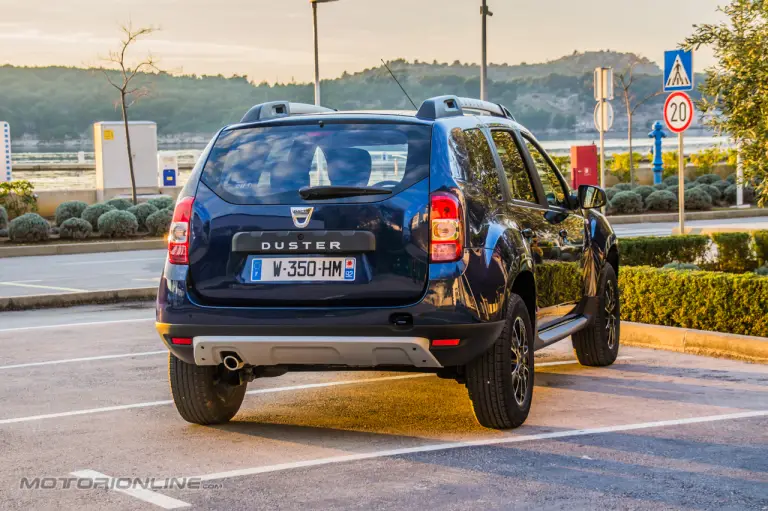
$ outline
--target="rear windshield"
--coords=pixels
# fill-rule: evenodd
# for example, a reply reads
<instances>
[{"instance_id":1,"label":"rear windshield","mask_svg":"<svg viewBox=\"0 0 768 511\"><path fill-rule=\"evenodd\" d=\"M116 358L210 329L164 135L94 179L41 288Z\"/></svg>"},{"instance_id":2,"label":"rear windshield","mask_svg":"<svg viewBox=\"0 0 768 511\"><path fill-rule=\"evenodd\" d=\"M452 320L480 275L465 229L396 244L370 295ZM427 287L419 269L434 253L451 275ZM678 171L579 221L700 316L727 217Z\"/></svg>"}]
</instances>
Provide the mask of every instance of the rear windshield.
<instances>
[{"instance_id":1,"label":"rear windshield","mask_svg":"<svg viewBox=\"0 0 768 511\"><path fill-rule=\"evenodd\" d=\"M308 125L293 125L238 129L222 132L216 141L204 168L201 180L223 199L236 204L293 204L303 201L297 193L300 188L310 186L347 186L388 188L394 194L428 176L431 132L431 126L402 124L314 124ZM338 201L377 201L389 196L376 195L333 200Z\"/></svg>"}]
</instances>

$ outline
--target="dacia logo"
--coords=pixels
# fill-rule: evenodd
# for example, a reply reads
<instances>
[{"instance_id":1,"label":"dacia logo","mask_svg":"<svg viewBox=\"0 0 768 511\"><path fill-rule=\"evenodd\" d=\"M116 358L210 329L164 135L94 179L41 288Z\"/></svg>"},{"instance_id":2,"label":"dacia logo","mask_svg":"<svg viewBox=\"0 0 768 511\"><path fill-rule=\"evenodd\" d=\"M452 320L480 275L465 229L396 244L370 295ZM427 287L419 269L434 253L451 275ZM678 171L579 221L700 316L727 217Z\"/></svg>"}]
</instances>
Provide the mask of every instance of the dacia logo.
<instances>
[{"instance_id":1,"label":"dacia logo","mask_svg":"<svg viewBox=\"0 0 768 511\"><path fill-rule=\"evenodd\" d=\"M312 207L291 207L291 213L295 226L299 228L305 228L309 224L314 208Z\"/></svg>"}]
</instances>

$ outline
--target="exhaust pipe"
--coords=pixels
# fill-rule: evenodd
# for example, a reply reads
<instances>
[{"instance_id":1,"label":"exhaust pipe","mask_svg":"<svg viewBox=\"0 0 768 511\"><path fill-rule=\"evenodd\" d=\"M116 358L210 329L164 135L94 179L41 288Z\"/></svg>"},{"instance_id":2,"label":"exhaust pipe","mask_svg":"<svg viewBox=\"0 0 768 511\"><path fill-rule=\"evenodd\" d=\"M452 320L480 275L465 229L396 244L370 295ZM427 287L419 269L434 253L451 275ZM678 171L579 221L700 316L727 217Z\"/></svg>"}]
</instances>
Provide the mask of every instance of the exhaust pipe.
<instances>
[{"instance_id":1,"label":"exhaust pipe","mask_svg":"<svg viewBox=\"0 0 768 511\"><path fill-rule=\"evenodd\" d=\"M223 359L223 363L226 368L231 371L236 371L241 369L244 367L244 363L237 354L228 354Z\"/></svg>"}]
</instances>

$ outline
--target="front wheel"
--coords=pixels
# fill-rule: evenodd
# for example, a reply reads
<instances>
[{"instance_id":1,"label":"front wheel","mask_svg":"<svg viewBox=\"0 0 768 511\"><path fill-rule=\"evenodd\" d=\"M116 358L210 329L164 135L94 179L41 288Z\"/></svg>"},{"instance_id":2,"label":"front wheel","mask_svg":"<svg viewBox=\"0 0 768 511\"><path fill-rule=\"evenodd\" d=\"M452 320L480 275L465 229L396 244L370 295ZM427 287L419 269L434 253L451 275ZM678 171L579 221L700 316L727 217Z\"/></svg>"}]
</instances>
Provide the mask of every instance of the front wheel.
<instances>
[{"instance_id":1,"label":"front wheel","mask_svg":"<svg viewBox=\"0 0 768 511\"><path fill-rule=\"evenodd\" d=\"M238 411L244 398L247 387L246 383L235 385L227 381L227 371L222 365L216 366L199 366L187 363L177 358L173 354L169 354L169 379L174 403L181 417L188 422L201 425L219 424L228 422Z\"/></svg>"},{"instance_id":2,"label":"front wheel","mask_svg":"<svg viewBox=\"0 0 768 511\"><path fill-rule=\"evenodd\" d=\"M477 420L482 425L489 428L502 429L517 428L525 422L531 408L534 379L534 334L529 313L523 300L517 294L511 294L509 303L505 328L492 346L483 354L466 366L467 387Z\"/></svg>"},{"instance_id":3,"label":"front wheel","mask_svg":"<svg viewBox=\"0 0 768 511\"><path fill-rule=\"evenodd\" d=\"M592 325L572 335L572 342L579 362L586 366L608 366L614 363L618 355L620 331L620 297L617 276L611 264L605 264L600 276L600 281L598 301L598 311Z\"/></svg>"}]
</instances>

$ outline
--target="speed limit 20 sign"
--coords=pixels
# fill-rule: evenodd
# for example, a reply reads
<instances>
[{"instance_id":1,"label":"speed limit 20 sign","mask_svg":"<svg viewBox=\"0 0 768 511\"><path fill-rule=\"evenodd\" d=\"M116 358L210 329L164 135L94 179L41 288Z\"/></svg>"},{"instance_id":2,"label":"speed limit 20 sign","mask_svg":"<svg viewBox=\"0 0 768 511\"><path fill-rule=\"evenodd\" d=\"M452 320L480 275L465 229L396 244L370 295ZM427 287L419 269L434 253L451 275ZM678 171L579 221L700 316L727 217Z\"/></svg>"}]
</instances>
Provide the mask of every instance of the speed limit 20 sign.
<instances>
[{"instance_id":1,"label":"speed limit 20 sign","mask_svg":"<svg viewBox=\"0 0 768 511\"><path fill-rule=\"evenodd\" d=\"M674 92L668 96L664 106L664 119L669 130L675 133L681 133L687 130L691 125L694 115L694 107L691 99L685 92Z\"/></svg>"}]
</instances>

